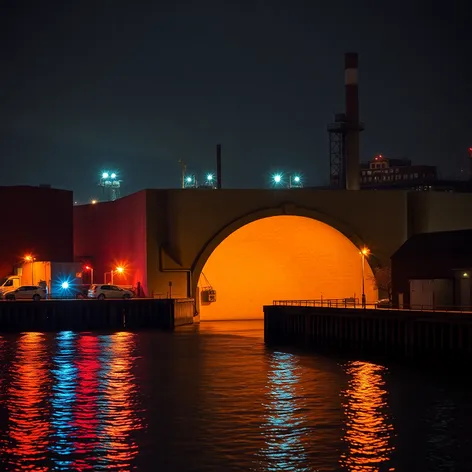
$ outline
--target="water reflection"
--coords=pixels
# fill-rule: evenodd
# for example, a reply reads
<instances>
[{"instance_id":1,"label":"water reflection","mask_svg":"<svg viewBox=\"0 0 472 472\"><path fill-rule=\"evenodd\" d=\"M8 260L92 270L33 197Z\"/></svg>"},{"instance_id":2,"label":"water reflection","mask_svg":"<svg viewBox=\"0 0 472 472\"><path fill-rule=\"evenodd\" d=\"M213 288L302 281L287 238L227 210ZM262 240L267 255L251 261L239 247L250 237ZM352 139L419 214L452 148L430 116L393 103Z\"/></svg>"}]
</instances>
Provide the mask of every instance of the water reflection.
<instances>
[{"instance_id":1,"label":"water reflection","mask_svg":"<svg viewBox=\"0 0 472 472\"><path fill-rule=\"evenodd\" d=\"M308 432L306 414L306 408L304 404L304 393L300 384L298 357L292 354L276 352L271 355L269 367L265 408L267 412L265 416L266 421L263 426L263 435L265 439L265 446L262 452L264 470L271 471L298 471L311 470L307 463L307 456L304 444Z\"/></svg>"},{"instance_id":2,"label":"water reflection","mask_svg":"<svg viewBox=\"0 0 472 472\"><path fill-rule=\"evenodd\" d=\"M48 417L48 404L44 400L50 389L50 378L47 361L48 357L46 350L45 335L38 333L26 333L19 337L16 348L16 354L11 363L10 368L11 382L7 393L8 401L7 407L9 416L8 433L8 443L4 449L8 456L8 462L4 462L5 470L27 470L44 471L48 470L46 464L49 430L49 422L44 419Z\"/></svg>"},{"instance_id":3,"label":"water reflection","mask_svg":"<svg viewBox=\"0 0 472 472\"><path fill-rule=\"evenodd\" d=\"M344 439L348 447L348 452L342 455L340 463L343 467L350 471L368 471L393 470L393 468L383 469L390 458L394 447L389 444L394 431L386 412L387 408L387 391L383 388L385 384L383 377L385 368L378 365L356 361L347 364L346 372L350 376L349 385L344 394L346 401L344 405L346 418Z\"/></svg>"},{"instance_id":4,"label":"water reflection","mask_svg":"<svg viewBox=\"0 0 472 472\"><path fill-rule=\"evenodd\" d=\"M136 335L128 332L116 333L104 347L101 358L105 368L101 373L103 384L100 413L99 412L100 424L99 438L101 446L100 462L108 468L116 466L120 470L130 470L133 459L138 455L138 446L133 433L144 427L140 416L142 412L139 404L139 396L135 377L132 369L136 359L133 355L136 343Z\"/></svg>"},{"instance_id":5,"label":"water reflection","mask_svg":"<svg viewBox=\"0 0 472 472\"><path fill-rule=\"evenodd\" d=\"M73 470L78 470L91 469L96 461L97 449L99 445L97 435L99 423L98 412L98 396L101 379L98 374L100 367L99 357L100 351L99 338L95 335L81 335L77 341L77 353L75 362L77 379L76 383L74 417L74 455L75 459L72 464Z\"/></svg>"},{"instance_id":6,"label":"water reflection","mask_svg":"<svg viewBox=\"0 0 472 472\"><path fill-rule=\"evenodd\" d=\"M53 375L53 382L51 402L52 409L51 414L51 423L53 438L51 445L52 457L55 469L60 470L70 470L72 462L72 453L74 450L74 442L72 436L74 429L74 413L76 398L76 391L77 369L74 363L75 347L75 340L77 335L69 331L58 333L57 338L56 352L53 361L52 373Z\"/></svg>"}]
</instances>

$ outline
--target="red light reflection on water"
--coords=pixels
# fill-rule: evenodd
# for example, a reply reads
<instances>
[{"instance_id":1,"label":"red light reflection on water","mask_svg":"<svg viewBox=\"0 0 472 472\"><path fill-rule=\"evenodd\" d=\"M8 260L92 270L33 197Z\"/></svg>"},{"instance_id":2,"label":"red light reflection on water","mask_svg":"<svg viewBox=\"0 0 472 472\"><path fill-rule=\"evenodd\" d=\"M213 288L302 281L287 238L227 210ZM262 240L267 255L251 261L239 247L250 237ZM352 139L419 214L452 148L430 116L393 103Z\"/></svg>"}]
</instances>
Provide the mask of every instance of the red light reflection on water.
<instances>
[{"instance_id":1,"label":"red light reflection on water","mask_svg":"<svg viewBox=\"0 0 472 472\"><path fill-rule=\"evenodd\" d=\"M38 333L26 333L21 336L17 343L16 356L12 361L10 370L11 380L7 395L8 401L7 405L9 416L9 427L10 444L6 447L6 451L10 458L9 461L14 463L15 470L27 470L44 471L48 470L45 464L48 449L49 423L43 418L47 418L47 404L44 400L50 390L50 378L48 368L44 334Z\"/></svg>"},{"instance_id":2,"label":"red light reflection on water","mask_svg":"<svg viewBox=\"0 0 472 472\"><path fill-rule=\"evenodd\" d=\"M99 425L98 410L97 393L99 386L98 372L100 368L99 356L100 352L99 340L97 336L89 335L82 335L77 342L77 357L76 361L77 377L74 416L74 455L76 458L72 464L73 470L82 470L94 463L98 444L97 431Z\"/></svg>"},{"instance_id":3,"label":"red light reflection on water","mask_svg":"<svg viewBox=\"0 0 472 472\"><path fill-rule=\"evenodd\" d=\"M394 433L387 412L387 391L384 387L385 383L383 376L386 370L384 367L369 363L356 361L348 364L347 372L350 377L349 385L344 394L347 401L344 406L346 418L345 424L346 428L344 439L348 446L348 453L342 455L340 463L346 469L353 472L376 472L382 470L394 471L394 468L385 468L389 461L393 450L390 441Z\"/></svg>"}]
</instances>

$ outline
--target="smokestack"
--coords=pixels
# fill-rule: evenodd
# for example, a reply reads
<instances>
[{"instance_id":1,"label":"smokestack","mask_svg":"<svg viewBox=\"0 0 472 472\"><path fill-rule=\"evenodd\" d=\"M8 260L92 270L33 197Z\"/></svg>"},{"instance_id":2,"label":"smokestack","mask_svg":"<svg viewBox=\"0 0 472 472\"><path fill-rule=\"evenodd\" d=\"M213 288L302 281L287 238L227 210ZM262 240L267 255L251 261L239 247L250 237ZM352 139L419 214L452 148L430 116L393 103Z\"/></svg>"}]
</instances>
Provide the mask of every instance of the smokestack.
<instances>
[{"instance_id":1,"label":"smokestack","mask_svg":"<svg viewBox=\"0 0 472 472\"><path fill-rule=\"evenodd\" d=\"M217 158L217 189L221 189L222 187L222 183L221 164L221 144L217 144L216 148Z\"/></svg>"},{"instance_id":2,"label":"smokestack","mask_svg":"<svg viewBox=\"0 0 472 472\"><path fill-rule=\"evenodd\" d=\"M358 53L345 53L345 102L347 129L345 147L345 162L346 190L359 190L359 171L360 167L359 144L359 135L360 131L359 114L358 83Z\"/></svg>"}]
</instances>

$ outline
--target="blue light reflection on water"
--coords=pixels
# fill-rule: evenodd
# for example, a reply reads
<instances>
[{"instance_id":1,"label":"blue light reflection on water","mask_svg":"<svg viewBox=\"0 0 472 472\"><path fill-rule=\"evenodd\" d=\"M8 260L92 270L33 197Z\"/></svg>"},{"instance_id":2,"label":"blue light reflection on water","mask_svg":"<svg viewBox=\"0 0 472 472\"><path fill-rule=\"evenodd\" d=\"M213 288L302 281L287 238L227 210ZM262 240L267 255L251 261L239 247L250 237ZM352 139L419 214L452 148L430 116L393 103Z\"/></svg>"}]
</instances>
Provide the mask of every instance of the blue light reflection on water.
<instances>
[{"instance_id":1,"label":"blue light reflection on water","mask_svg":"<svg viewBox=\"0 0 472 472\"><path fill-rule=\"evenodd\" d=\"M271 471L306 471L311 470L308 463L306 451L303 443L308 433L307 419L304 412L304 396L300 382L297 356L287 353L275 352L270 357L265 407L267 412L265 416L266 421L262 426L265 446L261 453L264 470Z\"/></svg>"},{"instance_id":2,"label":"blue light reflection on water","mask_svg":"<svg viewBox=\"0 0 472 472\"><path fill-rule=\"evenodd\" d=\"M56 343L56 351L53 361L52 375L54 380L52 388L51 403L52 408L51 415L51 423L53 439L50 443L51 457L54 469L59 470L70 470L72 462L72 455L74 451L74 445L72 436L74 431L74 418L73 414L75 409L76 397L77 369L73 361L76 349L75 342L77 335L70 331L66 331L57 334Z\"/></svg>"}]
</instances>

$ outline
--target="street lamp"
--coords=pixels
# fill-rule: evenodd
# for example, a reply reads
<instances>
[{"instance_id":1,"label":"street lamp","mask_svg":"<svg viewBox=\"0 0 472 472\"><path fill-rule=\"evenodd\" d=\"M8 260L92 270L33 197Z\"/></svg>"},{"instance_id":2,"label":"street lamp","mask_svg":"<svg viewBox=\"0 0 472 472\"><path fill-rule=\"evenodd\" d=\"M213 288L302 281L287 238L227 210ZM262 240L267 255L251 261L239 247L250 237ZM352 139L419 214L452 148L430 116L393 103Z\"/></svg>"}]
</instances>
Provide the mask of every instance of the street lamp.
<instances>
[{"instance_id":1,"label":"street lamp","mask_svg":"<svg viewBox=\"0 0 472 472\"><path fill-rule=\"evenodd\" d=\"M187 175L185 178L185 188L196 188L197 186L197 180L195 175Z\"/></svg>"},{"instance_id":2,"label":"street lamp","mask_svg":"<svg viewBox=\"0 0 472 472\"><path fill-rule=\"evenodd\" d=\"M85 265L85 270L89 270L90 272L90 282L92 286L93 284L93 277L94 271L92 267L87 265L86 267Z\"/></svg>"},{"instance_id":3,"label":"street lamp","mask_svg":"<svg viewBox=\"0 0 472 472\"><path fill-rule=\"evenodd\" d=\"M275 186L278 186L282 184L283 178L282 174L278 173L277 173L272 176L272 179Z\"/></svg>"},{"instance_id":4,"label":"street lamp","mask_svg":"<svg viewBox=\"0 0 472 472\"><path fill-rule=\"evenodd\" d=\"M359 253L360 253L362 262L362 305L364 309L366 306L365 285L365 258L370 254L370 250L365 247L361 249Z\"/></svg>"},{"instance_id":5,"label":"street lamp","mask_svg":"<svg viewBox=\"0 0 472 472\"><path fill-rule=\"evenodd\" d=\"M289 188L301 188L302 186L302 180L300 176L298 175L290 175L289 178Z\"/></svg>"},{"instance_id":6,"label":"street lamp","mask_svg":"<svg viewBox=\"0 0 472 472\"><path fill-rule=\"evenodd\" d=\"M34 261L36 260L34 256L30 255L25 255L24 257L24 261L26 262L30 262L31 264L31 269L32 275L31 273L32 281L32 285L34 285Z\"/></svg>"},{"instance_id":7,"label":"street lamp","mask_svg":"<svg viewBox=\"0 0 472 472\"><path fill-rule=\"evenodd\" d=\"M119 274L123 274L124 272L124 268L122 266L118 266L114 271L112 268L111 273L111 284L115 283L114 282L114 272L118 273Z\"/></svg>"}]
</instances>

